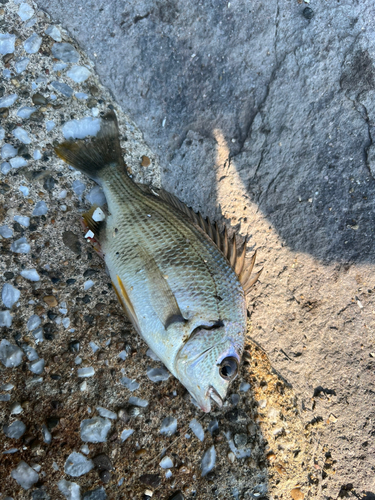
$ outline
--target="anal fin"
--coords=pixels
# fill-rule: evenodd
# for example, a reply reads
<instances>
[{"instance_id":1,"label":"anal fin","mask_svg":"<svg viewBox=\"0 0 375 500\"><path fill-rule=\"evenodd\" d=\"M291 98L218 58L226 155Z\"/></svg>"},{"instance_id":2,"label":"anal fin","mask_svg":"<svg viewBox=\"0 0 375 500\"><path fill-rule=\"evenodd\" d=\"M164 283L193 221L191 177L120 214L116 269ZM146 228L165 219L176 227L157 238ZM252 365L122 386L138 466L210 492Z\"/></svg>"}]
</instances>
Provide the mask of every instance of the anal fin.
<instances>
[{"instance_id":1,"label":"anal fin","mask_svg":"<svg viewBox=\"0 0 375 500\"><path fill-rule=\"evenodd\" d=\"M116 295L121 305L131 321L138 331L139 327L137 316L128 294L126 290L120 277L116 274L117 282L118 287L112 282Z\"/></svg>"}]
</instances>

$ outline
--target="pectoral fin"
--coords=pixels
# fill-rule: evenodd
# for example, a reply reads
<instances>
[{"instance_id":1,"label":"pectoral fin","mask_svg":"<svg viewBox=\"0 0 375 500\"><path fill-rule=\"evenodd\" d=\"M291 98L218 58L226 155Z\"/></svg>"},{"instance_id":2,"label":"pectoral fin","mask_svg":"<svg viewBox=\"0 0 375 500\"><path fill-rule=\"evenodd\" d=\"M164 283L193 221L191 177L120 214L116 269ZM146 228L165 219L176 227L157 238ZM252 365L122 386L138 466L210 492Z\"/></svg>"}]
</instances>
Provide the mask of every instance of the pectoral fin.
<instances>
[{"instance_id":1,"label":"pectoral fin","mask_svg":"<svg viewBox=\"0 0 375 500\"><path fill-rule=\"evenodd\" d=\"M170 287L166 278L162 273L152 256L143 248L138 246L140 254L141 253L145 263L143 269L146 275L146 281L149 294L149 299L153 308L164 327L166 329L174 323L185 322L177 301Z\"/></svg>"},{"instance_id":2,"label":"pectoral fin","mask_svg":"<svg viewBox=\"0 0 375 500\"><path fill-rule=\"evenodd\" d=\"M139 325L136 313L126 290L120 277L117 274L117 282L118 286L112 283L116 293L117 298L131 321L137 330L139 331Z\"/></svg>"}]
</instances>

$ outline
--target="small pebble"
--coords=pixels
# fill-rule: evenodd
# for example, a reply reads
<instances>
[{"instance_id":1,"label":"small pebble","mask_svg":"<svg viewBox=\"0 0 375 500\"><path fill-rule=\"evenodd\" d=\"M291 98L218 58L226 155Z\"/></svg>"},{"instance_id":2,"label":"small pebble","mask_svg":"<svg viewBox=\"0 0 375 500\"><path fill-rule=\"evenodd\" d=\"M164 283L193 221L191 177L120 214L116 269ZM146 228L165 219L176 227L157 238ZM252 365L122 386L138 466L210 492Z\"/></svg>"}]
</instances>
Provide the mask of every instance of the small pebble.
<instances>
[{"instance_id":1,"label":"small pebble","mask_svg":"<svg viewBox=\"0 0 375 500\"><path fill-rule=\"evenodd\" d=\"M93 286L94 286L95 282L91 280L87 280L84 284L84 290L88 290L89 289Z\"/></svg>"},{"instance_id":2,"label":"small pebble","mask_svg":"<svg viewBox=\"0 0 375 500\"><path fill-rule=\"evenodd\" d=\"M9 162L12 168L18 168L29 165L28 164L28 163L24 158L20 156L16 156L16 157L10 159Z\"/></svg>"},{"instance_id":3,"label":"small pebble","mask_svg":"<svg viewBox=\"0 0 375 500\"><path fill-rule=\"evenodd\" d=\"M65 463L64 469L65 473L71 476L75 477L79 477L85 474L91 470L94 466L93 462L80 453L76 452L72 452L68 457Z\"/></svg>"},{"instance_id":4,"label":"small pebble","mask_svg":"<svg viewBox=\"0 0 375 500\"><path fill-rule=\"evenodd\" d=\"M38 202L37 202L34 209L32 213L33 216L39 216L47 214L48 208L45 202L44 201L40 201Z\"/></svg>"},{"instance_id":5,"label":"small pebble","mask_svg":"<svg viewBox=\"0 0 375 500\"><path fill-rule=\"evenodd\" d=\"M18 150L13 146L10 144L6 143L2 146L1 151L1 158L6 159L15 157L17 154Z\"/></svg>"},{"instance_id":6,"label":"small pebble","mask_svg":"<svg viewBox=\"0 0 375 500\"><path fill-rule=\"evenodd\" d=\"M62 82L54 81L50 83L56 90L62 94L67 97L71 97L73 94L73 89L68 85Z\"/></svg>"},{"instance_id":7,"label":"small pebble","mask_svg":"<svg viewBox=\"0 0 375 500\"><path fill-rule=\"evenodd\" d=\"M21 276L30 281L35 282L40 281L40 277L38 273L35 269L25 269L20 272L20 274Z\"/></svg>"},{"instance_id":8,"label":"small pebble","mask_svg":"<svg viewBox=\"0 0 375 500\"><path fill-rule=\"evenodd\" d=\"M6 225L2 225L4 226L0 226L0 235L4 238L11 238L13 235L13 229L10 228Z\"/></svg>"},{"instance_id":9,"label":"small pebble","mask_svg":"<svg viewBox=\"0 0 375 500\"><path fill-rule=\"evenodd\" d=\"M136 397L130 397L128 403L129 401L129 404L140 407L147 407L149 403L147 402L149 401Z\"/></svg>"},{"instance_id":10,"label":"small pebble","mask_svg":"<svg viewBox=\"0 0 375 500\"><path fill-rule=\"evenodd\" d=\"M5 367L10 368L18 366L22 363L22 359L24 355L23 351L17 346L4 339L0 343L0 360Z\"/></svg>"},{"instance_id":11,"label":"small pebble","mask_svg":"<svg viewBox=\"0 0 375 500\"><path fill-rule=\"evenodd\" d=\"M38 110L34 107L24 106L18 110L17 115L18 116L22 118L28 119L31 115L37 111Z\"/></svg>"},{"instance_id":12,"label":"small pebble","mask_svg":"<svg viewBox=\"0 0 375 500\"><path fill-rule=\"evenodd\" d=\"M216 451L214 446L212 446L204 453L201 464L202 473L202 477L203 477L209 473L214 467L216 462Z\"/></svg>"},{"instance_id":13,"label":"small pebble","mask_svg":"<svg viewBox=\"0 0 375 500\"><path fill-rule=\"evenodd\" d=\"M95 417L91 419L86 419L81 422L80 429L80 434L82 441L94 443L105 442L107 438L108 433L111 427L111 422L109 419L100 417Z\"/></svg>"},{"instance_id":14,"label":"small pebble","mask_svg":"<svg viewBox=\"0 0 375 500\"><path fill-rule=\"evenodd\" d=\"M122 377L120 380L120 383L125 386L128 390L133 391L138 389L140 384L133 379L133 380L126 377Z\"/></svg>"},{"instance_id":15,"label":"small pebble","mask_svg":"<svg viewBox=\"0 0 375 500\"><path fill-rule=\"evenodd\" d=\"M83 139L89 136L96 136L100 129L100 118L86 117L81 119L75 120L71 120L67 122L63 125L62 130L65 139Z\"/></svg>"},{"instance_id":16,"label":"small pebble","mask_svg":"<svg viewBox=\"0 0 375 500\"><path fill-rule=\"evenodd\" d=\"M14 53L16 36L14 34L4 33L0 34L0 54L5 55Z\"/></svg>"},{"instance_id":17,"label":"small pebble","mask_svg":"<svg viewBox=\"0 0 375 500\"><path fill-rule=\"evenodd\" d=\"M163 419L159 433L162 434L169 436L173 435L176 432L177 428L177 419L173 417L167 417Z\"/></svg>"},{"instance_id":18,"label":"small pebble","mask_svg":"<svg viewBox=\"0 0 375 500\"><path fill-rule=\"evenodd\" d=\"M30 252L30 246L27 242L26 237L22 237L17 240L13 242L10 248L15 253L19 253L26 254Z\"/></svg>"},{"instance_id":19,"label":"small pebble","mask_svg":"<svg viewBox=\"0 0 375 500\"><path fill-rule=\"evenodd\" d=\"M0 99L0 108L6 108L10 107L15 103L18 98L18 95L16 94L10 94L12 95L5 96L1 98Z\"/></svg>"},{"instance_id":20,"label":"small pebble","mask_svg":"<svg viewBox=\"0 0 375 500\"><path fill-rule=\"evenodd\" d=\"M25 186L19 186L19 190L24 196L28 196L29 194L29 189Z\"/></svg>"},{"instance_id":21,"label":"small pebble","mask_svg":"<svg viewBox=\"0 0 375 500\"><path fill-rule=\"evenodd\" d=\"M204 431L202 425L195 419L194 419L190 422L189 426L192 431L199 440L203 442L204 438Z\"/></svg>"},{"instance_id":22,"label":"small pebble","mask_svg":"<svg viewBox=\"0 0 375 500\"><path fill-rule=\"evenodd\" d=\"M62 40L61 34L59 29L55 26L54 25L50 25L45 31L45 33L51 37L51 38L57 42L61 42Z\"/></svg>"},{"instance_id":23,"label":"small pebble","mask_svg":"<svg viewBox=\"0 0 375 500\"><path fill-rule=\"evenodd\" d=\"M30 54L34 54L37 53L40 47L42 42L42 38L40 37L35 33L34 33L28 38L27 38L23 44L26 53Z\"/></svg>"},{"instance_id":24,"label":"small pebble","mask_svg":"<svg viewBox=\"0 0 375 500\"><path fill-rule=\"evenodd\" d=\"M111 419L117 419L117 415L116 413L102 407L98 406L96 408L100 416L103 417Z\"/></svg>"},{"instance_id":25,"label":"small pebble","mask_svg":"<svg viewBox=\"0 0 375 500\"><path fill-rule=\"evenodd\" d=\"M29 4L25 3L21 3L20 8L19 6L18 14L22 21L26 21L30 19L34 14L34 10Z\"/></svg>"},{"instance_id":26,"label":"small pebble","mask_svg":"<svg viewBox=\"0 0 375 500\"><path fill-rule=\"evenodd\" d=\"M30 218L26 216L20 216L16 215L15 217L14 215L14 220L24 227L29 227L30 223Z\"/></svg>"},{"instance_id":27,"label":"small pebble","mask_svg":"<svg viewBox=\"0 0 375 500\"><path fill-rule=\"evenodd\" d=\"M162 468L167 469L169 469L173 467L173 462L170 457L165 456L160 462L159 464Z\"/></svg>"},{"instance_id":28,"label":"small pebble","mask_svg":"<svg viewBox=\"0 0 375 500\"><path fill-rule=\"evenodd\" d=\"M26 429L26 425L22 422L17 420L10 425L4 425L3 427L3 431L5 435L9 438L14 439L18 439L25 433Z\"/></svg>"},{"instance_id":29,"label":"small pebble","mask_svg":"<svg viewBox=\"0 0 375 500\"><path fill-rule=\"evenodd\" d=\"M80 487L77 483L71 482L64 479L61 479L57 484L59 491L64 495L67 500L81 500Z\"/></svg>"},{"instance_id":30,"label":"small pebble","mask_svg":"<svg viewBox=\"0 0 375 500\"><path fill-rule=\"evenodd\" d=\"M52 47L52 55L57 59L59 59L65 62L69 62L74 63L78 62L79 58L79 54L78 53L73 46L69 43L55 43Z\"/></svg>"},{"instance_id":31,"label":"small pebble","mask_svg":"<svg viewBox=\"0 0 375 500\"><path fill-rule=\"evenodd\" d=\"M48 295L43 297L43 301L50 307L56 307L58 304L58 302L56 298L52 295Z\"/></svg>"},{"instance_id":32,"label":"small pebble","mask_svg":"<svg viewBox=\"0 0 375 500\"><path fill-rule=\"evenodd\" d=\"M2 301L5 307L9 309L19 300L21 294L19 290L10 284L9 283L5 283L2 289Z\"/></svg>"},{"instance_id":33,"label":"small pebble","mask_svg":"<svg viewBox=\"0 0 375 500\"><path fill-rule=\"evenodd\" d=\"M127 429L123 430L120 437L121 437L122 442L123 442L129 438L134 432L134 430L132 429Z\"/></svg>"},{"instance_id":34,"label":"small pebble","mask_svg":"<svg viewBox=\"0 0 375 500\"><path fill-rule=\"evenodd\" d=\"M167 380L170 376L170 372L165 368L162 367L158 368L154 368L148 367L147 370L147 377L153 382L158 382Z\"/></svg>"},{"instance_id":35,"label":"small pebble","mask_svg":"<svg viewBox=\"0 0 375 500\"><path fill-rule=\"evenodd\" d=\"M30 467L26 462L20 461L17 467L11 471L11 476L23 489L28 490L39 480L39 476L35 470Z\"/></svg>"},{"instance_id":36,"label":"small pebble","mask_svg":"<svg viewBox=\"0 0 375 500\"><path fill-rule=\"evenodd\" d=\"M86 367L82 368L79 368L78 371L78 377L83 378L88 377L92 377L95 373L95 371L93 367Z\"/></svg>"},{"instance_id":37,"label":"small pebble","mask_svg":"<svg viewBox=\"0 0 375 500\"><path fill-rule=\"evenodd\" d=\"M91 73L86 67L82 66L73 66L67 71L66 75L75 82L77 83L81 83L87 80L91 75Z\"/></svg>"}]
</instances>

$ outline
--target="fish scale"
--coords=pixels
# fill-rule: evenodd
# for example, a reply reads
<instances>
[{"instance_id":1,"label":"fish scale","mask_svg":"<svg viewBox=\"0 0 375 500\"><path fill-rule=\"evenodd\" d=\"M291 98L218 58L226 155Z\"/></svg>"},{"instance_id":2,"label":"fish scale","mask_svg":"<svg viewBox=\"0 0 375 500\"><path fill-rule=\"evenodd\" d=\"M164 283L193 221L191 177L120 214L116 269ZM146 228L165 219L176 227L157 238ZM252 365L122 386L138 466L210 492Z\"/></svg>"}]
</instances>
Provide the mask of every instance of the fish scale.
<instances>
[{"instance_id":1,"label":"fish scale","mask_svg":"<svg viewBox=\"0 0 375 500\"><path fill-rule=\"evenodd\" d=\"M83 217L98 241L119 300L137 331L166 366L183 384L204 411L210 411L212 401L222 405L230 384L237 374L243 348L246 328L246 312L245 295L240 281L227 259L236 267L236 243L223 241L224 255L220 249L220 236L217 229L213 230L211 224L191 212L178 200L166 192L154 193L146 187L141 188L127 175L121 154L116 116L112 111L103 117L99 134L90 141L65 142L54 149L61 158L88 175L102 186L108 203L108 214L104 222L95 222L92 217L95 206ZM244 259L237 266L241 273ZM216 244L212 241L215 233Z\"/></svg>"}]
</instances>

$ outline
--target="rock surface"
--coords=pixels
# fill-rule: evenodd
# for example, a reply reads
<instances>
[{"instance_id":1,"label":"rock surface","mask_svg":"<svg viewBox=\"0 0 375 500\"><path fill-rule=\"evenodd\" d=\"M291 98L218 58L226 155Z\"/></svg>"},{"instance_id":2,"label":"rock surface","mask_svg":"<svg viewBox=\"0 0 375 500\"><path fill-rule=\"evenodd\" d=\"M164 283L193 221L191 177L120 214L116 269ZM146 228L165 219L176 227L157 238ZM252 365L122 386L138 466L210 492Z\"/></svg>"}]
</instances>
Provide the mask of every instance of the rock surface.
<instances>
[{"instance_id":1,"label":"rock surface","mask_svg":"<svg viewBox=\"0 0 375 500\"><path fill-rule=\"evenodd\" d=\"M374 6L367 0L355 5L347 0L331 3L313 0L307 4L282 0L254 3L243 0L220 3L144 0L135 4L118 0L109 3L49 0L38 1L52 16L51 20L32 4L21 12L35 12L26 22L19 16L20 2L7 1L0 4L0 15L10 53L4 53L0 99L1 145L10 144L13 156L0 165L0 224L10 228L1 239L0 288L7 282L21 291L20 306L1 312L2 337L15 346L31 345L46 365L40 377L26 369L28 360L1 366L1 385L11 383L15 388L0 395L0 417L8 425L14 407L27 427L23 448L4 435L4 454L0 455L0 493L18 499L20 489L13 474L20 462L36 484L31 496L39 499L41 484L52 498L75 498L103 488L109 498L143 498L145 487L155 489L154 498L170 498L172 485L185 498L341 498L371 498L374 494L373 393L374 347L374 169ZM135 335L117 304L101 262L79 232L79 215L88 208L87 201L104 203L102 191L54 158L52 144L68 134L85 134L110 104L119 116L122 145L129 171L140 182L160 184L205 214L227 222L258 251L258 261L265 271L247 301L251 315L245 360L224 408L203 416L184 395L183 387L172 377L155 383L147 377L147 346ZM87 460L105 452L110 458L115 472L91 470L72 483L64 482L64 465L69 454L82 448L80 422L97 418L98 406L119 414L104 442L90 443ZM78 338L80 363L95 369L92 377L80 379L69 344ZM158 464L166 446L175 466L169 480ZM194 418L207 430L203 443L187 433ZM166 415L177 423L172 435L159 433ZM90 70L87 80L67 75L77 64ZM35 269L41 279L33 283L19 276L23 269ZM149 403L146 408L129 405L130 394ZM19 125L27 132L28 145L12 133ZM27 322L35 314L40 320L39 328L27 330ZM96 284L85 291L84 284L94 268ZM14 221L14 215L30 217L29 228ZM94 66L64 29L68 29L92 59ZM96 72L128 115L129 119L98 80ZM132 393L120 380L139 383ZM202 479L202 456L214 448L203 464L208 473ZM22 72L18 62L27 55L29 62ZM29 190L26 196L18 190L22 185ZM150 368L161 369L156 359ZM100 347L94 354L91 343Z\"/></svg>"}]
</instances>

